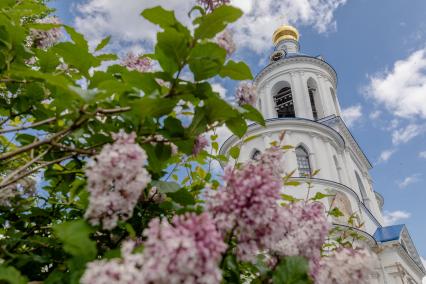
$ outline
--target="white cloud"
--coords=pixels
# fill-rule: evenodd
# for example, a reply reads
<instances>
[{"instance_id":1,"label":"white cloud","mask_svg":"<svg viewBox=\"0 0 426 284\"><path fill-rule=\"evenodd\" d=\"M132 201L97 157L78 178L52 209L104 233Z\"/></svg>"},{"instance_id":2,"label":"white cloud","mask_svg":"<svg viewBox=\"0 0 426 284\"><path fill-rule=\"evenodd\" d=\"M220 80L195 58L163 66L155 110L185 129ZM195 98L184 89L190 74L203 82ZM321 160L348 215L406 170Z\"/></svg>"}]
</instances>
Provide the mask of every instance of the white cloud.
<instances>
[{"instance_id":1,"label":"white cloud","mask_svg":"<svg viewBox=\"0 0 426 284\"><path fill-rule=\"evenodd\" d=\"M379 163L387 162L393 155L396 151L395 149L388 149L383 151L382 152L378 160L378 164Z\"/></svg>"},{"instance_id":2,"label":"white cloud","mask_svg":"<svg viewBox=\"0 0 426 284\"><path fill-rule=\"evenodd\" d=\"M416 124L410 124L406 126L407 127L397 129L393 131L392 136L392 141L394 145L397 145L402 143L406 143L408 142L417 136L421 134L426 130L424 126Z\"/></svg>"},{"instance_id":3,"label":"white cloud","mask_svg":"<svg viewBox=\"0 0 426 284\"><path fill-rule=\"evenodd\" d=\"M214 92L220 93L218 94L223 98L225 98L226 97L227 89L220 84L218 83L212 83L211 85Z\"/></svg>"},{"instance_id":4,"label":"white cloud","mask_svg":"<svg viewBox=\"0 0 426 284\"><path fill-rule=\"evenodd\" d=\"M387 70L381 74L374 75L370 79L370 83L367 89L367 95L372 98L380 104L384 104L391 112L400 117L409 118L415 117L426 118L426 48L414 52L407 58L396 62L391 70Z\"/></svg>"},{"instance_id":5,"label":"white cloud","mask_svg":"<svg viewBox=\"0 0 426 284\"><path fill-rule=\"evenodd\" d=\"M345 4L347 0L283 0L279 1L271 0L233 0L232 3L243 10L246 14L234 25L236 41L240 46L247 47L258 52L262 52L266 49L271 47L271 38L274 31L277 27L285 23L289 23L297 25L311 25L319 32L325 32L336 27L333 17L334 11L340 6ZM82 32L92 41L98 41L106 35L110 35L122 42L147 42L152 43L155 39L156 29L140 16L140 12L146 8L158 5L174 10L178 19L187 24L190 20L186 15L195 0L159 0L155 1L113 0L87 0L83 3L75 6L78 14L75 20L75 24L78 30Z\"/></svg>"},{"instance_id":6,"label":"white cloud","mask_svg":"<svg viewBox=\"0 0 426 284\"><path fill-rule=\"evenodd\" d=\"M422 158L426 159L426 151L423 151L419 153L419 157Z\"/></svg>"},{"instance_id":7,"label":"white cloud","mask_svg":"<svg viewBox=\"0 0 426 284\"><path fill-rule=\"evenodd\" d=\"M405 188L412 184L413 184L420 181L421 179L419 174L414 174L404 178L403 180L398 183L398 186L401 188Z\"/></svg>"},{"instance_id":8,"label":"white cloud","mask_svg":"<svg viewBox=\"0 0 426 284\"><path fill-rule=\"evenodd\" d=\"M381 111L380 110L376 110L372 112L371 112L369 116L370 118L370 119L374 120L379 118L381 114Z\"/></svg>"},{"instance_id":9,"label":"white cloud","mask_svg":"<svg viewBox=\"0 0 426 284\"><path fill-rule=\"evenodd\" d=\"M155 6L160 5L168 9L173 9L180 20L185 19L187 23L189 20L186 15L193 2L191 1L168 0L146 1L122 0L118 1L114 0L88 0L83 3L75 6L78 15L75 19L75 24L77 29L82 32L92 41L99 40L107 35L112 35L114 39L123 42L131 43L138 42L153 42L156 36L157 28L142 17L140 14L144 9Z\"/></svg>"},{"instance_id":10,"label":"white cloud","mask_svg":"<svg viewBox=\"0 0 426 284\"><path fill-rule=\"evenodd\" d=\"M343 109L342 111L342 115L345 122L349 127L353 126L356 121L362 117L362 109L361 105L356 105Z\"/></svg>"},{"instance_id":11,"label":"white cloud","mask_svg":"<svg viewBox=\"0 0 426 284\"><path fill-rule=\"evenodd\" d=\"M273 33L277 27L285 23L289 23L297 26L304 25L311 25L320 33L326 32L336 28L336 23L334 20L334 13L337 8L345 4L348 0L283 0L279 1L273 0L235 0L231 2L242 9L246 13L239 22L235 25L237 42L243 46L248 47L260 53L266 49L271 47L271 38Z\"/></svg>"},{"instance_id":12,"label":"white cloud","mask_svg":"<svg viewBox=\"0 0 426 284\"><path fill-rule=\"evenodd\" d=\"M395 225L396 224L402 220L407 219L411 217L411 213L404 211L399 210L395 211L391 211L393 212L385 211L383 217L384 221L384 225L387 226Z\"/></svg>"}]
</instances>

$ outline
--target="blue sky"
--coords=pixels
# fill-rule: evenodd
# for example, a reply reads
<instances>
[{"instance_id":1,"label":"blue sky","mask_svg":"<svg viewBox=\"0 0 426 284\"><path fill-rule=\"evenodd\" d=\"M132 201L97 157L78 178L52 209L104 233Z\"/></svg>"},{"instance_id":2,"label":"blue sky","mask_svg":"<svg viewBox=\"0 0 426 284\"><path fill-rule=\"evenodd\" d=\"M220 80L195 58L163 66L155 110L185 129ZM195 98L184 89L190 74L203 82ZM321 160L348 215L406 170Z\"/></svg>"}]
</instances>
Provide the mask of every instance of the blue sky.
<instances>
[{"instance_id":1,"label":"blue sky","mask_svg":"<svg viewBox=\"0 0 426 284\"><path fill-rule=\"evenodd\" d=\"M303 53L323 56L337 71L339 80L338 91L339 100L346 115L345 119L354 135L374 166L372 173L375 189L385 197L385 216L389 223L406 223L421 256L426 257L426 0L326 0L322 1L310 0L297 1L285 0L233 0L248 14L234 28L236 41L240 48L234 57L248 61L255 74L263 67L272 49L271 36L274 29L280 24L289 22L297 27L301 34L301 48ZM112 48L124 53L130 50L149 51L155 34L154 28L137 16L142 9L159 3L177 9L178 16L183 19L190 0L121 0L96 0L58 1L50 2L57 10L57 14L65 23L73 25L86 34L94 44L106 35L112 35ZM217 81L216 85L230 97L235 86L225 81Z\"/></svg>"}]
</instances>

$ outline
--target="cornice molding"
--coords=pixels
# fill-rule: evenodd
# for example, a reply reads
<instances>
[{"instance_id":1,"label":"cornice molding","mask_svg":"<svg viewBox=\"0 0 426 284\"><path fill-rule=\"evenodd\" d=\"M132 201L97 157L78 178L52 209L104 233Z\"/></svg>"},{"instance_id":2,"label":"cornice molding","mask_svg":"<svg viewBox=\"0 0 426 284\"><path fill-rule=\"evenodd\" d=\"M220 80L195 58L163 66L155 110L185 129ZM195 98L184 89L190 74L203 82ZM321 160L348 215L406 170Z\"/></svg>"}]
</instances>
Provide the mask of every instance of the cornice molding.
<instances>
[{"instance_id":1,"label":"cornice molding","mask_svg":"<svg viewBox=\"0 0 426 284\"><path fill-rule=\"evenodd\" d=\"M293 57L285 58L271 63L258 73L254 80L254 84L257 85L261 82L266 75L271 73L271 71L276 69L282 66L289 65L297 63L309 63L324 69L328 74L328 76L325 76L319 72L313 72L318 75L327 78L332 84L336 89L337 85L337 74L333 67L329 64L323 60L314 57L303 55L299 55ZM301 69L295 68L291 69L292 73L297 72L305 72L306 70L302 68Z\"/></svg>"}]
</instances>

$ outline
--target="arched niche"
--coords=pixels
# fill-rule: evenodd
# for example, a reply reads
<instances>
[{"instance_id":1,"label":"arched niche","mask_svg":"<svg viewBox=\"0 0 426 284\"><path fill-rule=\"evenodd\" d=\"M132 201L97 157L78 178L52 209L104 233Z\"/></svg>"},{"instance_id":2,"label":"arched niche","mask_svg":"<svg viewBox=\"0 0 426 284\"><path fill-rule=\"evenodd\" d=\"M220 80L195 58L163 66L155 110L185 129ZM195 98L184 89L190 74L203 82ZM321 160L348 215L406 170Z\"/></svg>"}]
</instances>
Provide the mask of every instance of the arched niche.
<instances>
[{"instance_id":1,"label":"arched niche","mask_svg":"<svg viewBox=\"0 0 426 284\"><path fill-rule=\"evenodd\" d=\"M355 174L359 190L360 190L361 196L364 203L367 207L369 207L368 200L368 196L366 190L360 177L357 171L355 171Z\"/></svg>"},{"instance_id":2,"label":"arched niche","mask_svg":"<svg viewBox=\"0 0 426 284\"><path fill-rule=\"evenodd\" d=\"M324 114L321 101L317 83L311 76L307 81L307 86L309 98L310 103L312 111L313 119L316 120L323 117L325 115Z\"/></svg>"},{"instance_id":3,"label":"arched niche","mask_svg":"<svg viewBox=\"0 0 426 284\"><path fill-rule=\"evenodd\" d=\"M342 169L338 160L336 156L334 155L333 154L333 158L337 174L339 184L340 183L342 183Z\"/></svg>"},{"instance_id":4,"label":"arched niche","mask_svg":"<svg viewBox=\"0 0 426 284\"><path fill-rule=\"evenodd\" d=\"M279 81L272 89L272 94L275 108L278 118L288 118L295 117L295 112L292 89L290 83L286 81Z\"/></svg>"},{"instance_id":5,"label":"arched niche","mask_svg":"<svg viewBox=\"0 0 426 284\"><path fill-rule=\"evenodd\" d=\"M353 214L354 212L353 210L349 199L344 193L340 192L334 192L334 197L332 197L332 206L333 208L337 207L343 214L343 216L341 216L337 217L333 216L333 222L341 224L347 225L349 220Z\"/></svg>"}]
</instances>

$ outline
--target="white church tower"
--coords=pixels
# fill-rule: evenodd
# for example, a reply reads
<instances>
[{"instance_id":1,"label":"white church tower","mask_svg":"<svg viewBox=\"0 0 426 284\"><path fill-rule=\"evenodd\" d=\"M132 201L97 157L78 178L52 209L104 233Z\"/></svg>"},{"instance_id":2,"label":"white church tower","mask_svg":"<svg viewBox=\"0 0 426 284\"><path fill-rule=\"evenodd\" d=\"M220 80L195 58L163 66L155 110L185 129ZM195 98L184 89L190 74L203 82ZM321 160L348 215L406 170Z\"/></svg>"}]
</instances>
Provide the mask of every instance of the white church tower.
<instances>
[{"instance_id":1,"label":"white church tower","mask_svg":"<svg viewBox=\"0 0 426 284\"><path fill-rule=\"evenodd\" d=\"M256 77L254 81L257 92L257 108L263 115L266 121L266 127L255 124L250 125L247 135L257 137L241 145L240 162L254 158L268 147L272 141L278 141L281 133L286 130L284 143L295 147L285 153L284 166L286 173L296 170L291 180L301 182L300 187L285 186L282 192L300 198L306 198L307 181L314 187L310 191L311 196L319 192L335 196L322 200L327 208L337 206L346 216L330 219L335 227L356 232L363 237L357 244L369 248L377 254L382 264L376 274L372 276L371 283L403 284L414 283L420 284L426 272L405 225L384 226L382 211L384 200L382 196L373 189L373 182L369 173L372 166L340 116L341 112L337 94L337 75L333 67L321 57L309 56L300 52L299 33L294 27L285 25L278 28L273 35L274 51L270 57L270 62ZM240 142L238 137L232 136L222 144L220 152L227 155L229 150ZM313 177L308 177L316 170L321 170Z\"/></svg>"}]
</instances>

